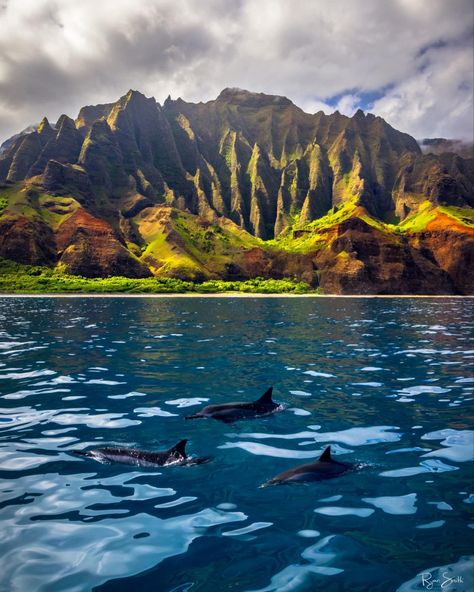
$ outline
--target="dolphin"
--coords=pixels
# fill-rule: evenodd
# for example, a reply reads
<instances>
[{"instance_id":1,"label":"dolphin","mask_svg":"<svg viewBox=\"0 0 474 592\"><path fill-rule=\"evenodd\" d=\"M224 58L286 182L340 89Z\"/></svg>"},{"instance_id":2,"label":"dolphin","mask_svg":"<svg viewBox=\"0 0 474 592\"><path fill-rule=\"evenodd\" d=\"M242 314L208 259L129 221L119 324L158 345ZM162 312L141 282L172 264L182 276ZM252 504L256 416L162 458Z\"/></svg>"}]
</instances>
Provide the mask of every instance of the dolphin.
<instances>
[{"instance_id":1,"label":"dolphin","mask_svg":"<svg viewBox=\"0 0 474 592\"><path fill-rule=\"evenodd\" d=\"M185 438L168 450L155 452L129 448L100 448L87 451L73 450L74 453L78 455L92 458L101 462L109 462L148 467L152 467L163 466L173 464L185 464L189 457L186 455L185 448L187 441Z\"/></svg>"},{"instance_id":2,"label":"dolphin","mask_svg":"<svg viewBox=\"0 0 474 592\"><path fill-rule=\"evenodd\" d=\"M334 460L331 455L331 445L327 447L318 459L312 462L292 468L276 476L261 487L278 484L286 484L300 482L316 481L333 478L349 471L353 468L352 464Z\"/></svg>"},{"instance_id":3,"label":"dolphin","mask_svg":"<svg viewBox=\"0 0 474 592\"><path fill-rule=\"evenodd\" d=\"M217 405L210 405L205 407L193 415L185 417L188 419L213 418L228 423L241 419L245 419L258 417L270 414L280 406L272 400L273 387L270 387L259 399L253 402L234 402Z\"/></svg>"}]
</instances>

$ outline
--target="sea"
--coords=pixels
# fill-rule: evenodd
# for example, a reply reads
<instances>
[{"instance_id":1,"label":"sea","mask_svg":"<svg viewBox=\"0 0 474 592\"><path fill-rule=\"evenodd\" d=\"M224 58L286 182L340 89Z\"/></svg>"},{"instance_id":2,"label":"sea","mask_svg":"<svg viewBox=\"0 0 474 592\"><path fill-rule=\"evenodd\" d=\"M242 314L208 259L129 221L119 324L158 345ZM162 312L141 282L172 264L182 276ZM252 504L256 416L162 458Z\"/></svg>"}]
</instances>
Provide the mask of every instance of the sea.
<instances>
[{"instance_id":1,"label":"sea","mask_svg":"<svg viewBox=\"0 0 474 592\"><path fill-rule=\"evenodd\" d=\"M0 591L5 592L300 592L407 592L423 590L465 592L474 591L474 420L474 298L259 297L76 297L0 297ZM146 467L104 463L73 453L107 446L156 451L166 450L184 438L191 459L208 458L208 462ZM260 487L276 474L317 458L329 444L335 459L354 464L355 469L332 480ZM258 399L271 385L279 409L269 416L226 423L211 419L185 420L205 405Z\"/></svg>"}]
</instances>

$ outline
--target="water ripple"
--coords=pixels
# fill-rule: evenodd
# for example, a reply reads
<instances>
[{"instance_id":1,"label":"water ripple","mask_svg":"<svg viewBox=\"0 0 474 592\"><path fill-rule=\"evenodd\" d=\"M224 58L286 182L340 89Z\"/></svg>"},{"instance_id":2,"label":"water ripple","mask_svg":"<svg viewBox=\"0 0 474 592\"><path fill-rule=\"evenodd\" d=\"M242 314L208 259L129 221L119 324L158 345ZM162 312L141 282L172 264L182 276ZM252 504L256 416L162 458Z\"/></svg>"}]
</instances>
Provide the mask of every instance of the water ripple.
<instances>
[{"instance_id":1,"label":"water ripple","mask_svg":"<svg viewBox=\"0 0 474 592\"><path fill-rule=\"evenodd\" d=\"M307 426L314 431L306 431L289 434L245 433L240 433L238 437L259 439L280 439L284 440L299 439L311 439L317 442L337 442L353 446L360 446L380 443L383 442L395 442L400 440L402 435L389 430L398 430L399 428L395 426L371 426L356 428L351 428L344 430L333 432L317 432L321 426ZM227 445L225 447L233 447Z\"/></svg>"},{"instance_id":2,"label":"water ripple","mask_svg":"<svg viewBox=\"0 0 474 592\"><path fill-rule=\"evenodd\" d=\"M360 517L367 517L373 514L375 510L368 508L340 507L342 506L326 506L315 509L314 512L325 515L330 516L345 516L352 515Z\"/></svg>"},{"instance_id":3,"label":"water ripple","mask_svg":"<svg viewBox=\"0 0 474 592\"><path fill-rule=\"evenodd\" d=\"M417 494L415 493L399 496L390 496L371 498L362 498L362 501L375 506L377 508L388 514L398 515L415 514L417 510L416 508Z\"/></svg>"},{"instance_id":4,"label":"water ripple","mask_svg":"<svg viewBox=\"0 0 474 592\"><path fill-rule=\"evenodd\" d=\"M16 526L13 520L5 520L2 544L8 549L0 558L0 566L3 582L9 589L32 590L43 592L69 587L68 582L87 577L88 585L92 587L111 579L143 572L168 557L185 553L194 539L204 534L206 530L219 525L247 519L244 513L223 513L209 508L193 514L164 519L144 513L123 517L108 518L94 523L76 523L68 521L50 521L46 523L37 522L30 524L27 530ZM18 548L23 549L21 562L15 561ZM137 533L149 533L147 538L136 538ZM48 565L48 579L44 577L44 565Z\"/></svg>"},{"instance_id":5,"label":"water ripple","mask_svg":"<svg viewBox=\"0 0 474 592\"><path fill-rule=\"evenodd\" d=\"M304 550L300 555L309 563L290 565L271 578L271 583L266 587L255 590L249 590L246 592L286 592L292 590L298 590L299 587L307 583L312 574L316 574L324 576L332 576L342 573L342 569L327 565L329 563L333 562L336 557L336 553L329 551L334 536L329 536L324 538L320 541Z\"/></svg>"},{"instance_id":6,"label":"water ripple","mask_svg":"<svg viewBox=\"0 0 474 592\"><path fill-rule=\"evenodd\" d=\"M424 455L428 457L437 456L446 458L451 461L462 462L470 461L474 460L474 430L464 430L444 429L428 433L420 437L424 440L443 440L439 443L446 448L430 451Z\"/></svg>"},{"instance_id":7,"label":"water ripple","mask_svg":"<svg viewBox=\"0 0 474 592\"><path fill-rule=\"evenodd\" d=\"M244 302L236 298L69 298L0 298L0 522L0 589L42 592L129 589L191 592L195 589L282 592L321 589L375 590L420 589L419 574L449 568L473 584L464 571L470 549L472 491L473 427L469 407L473 399L473 299L324 299L249 298ZM71 453L75 450L118 445L153 451L188 437L191 450L212 458L207 464L150 469L110 463L99 464ZM285 402L287 412L230 425L209 421L184 422L185 408L255 398L272 384L276 400ZM345 477L296 488L258 488L262 482L286 468L317 458L329 443L335 457L353 461L358 470Z\"/></svg>"}]
</instances>

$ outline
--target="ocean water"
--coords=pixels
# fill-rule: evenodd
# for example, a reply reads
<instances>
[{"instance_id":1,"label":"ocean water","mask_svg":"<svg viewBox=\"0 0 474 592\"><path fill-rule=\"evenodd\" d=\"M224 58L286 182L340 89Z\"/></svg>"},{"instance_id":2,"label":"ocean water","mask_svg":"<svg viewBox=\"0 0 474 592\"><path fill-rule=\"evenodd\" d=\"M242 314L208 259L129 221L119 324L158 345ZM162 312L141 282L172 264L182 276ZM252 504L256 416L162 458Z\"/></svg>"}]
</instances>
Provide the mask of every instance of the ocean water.
<instances>
[{"instance_id":1,"label":"ocean water","mask_svg":"<svg viewBox=\"0 0 474 592\"><path fill-rule=\"evenodd\" d=\"M474 299L383 298L76 298L0 298L0 590L11 592L101 591L208 592L411 591L426 590L473 591L474 489L473 485ZM187 437L189 455L213 457L205 465L150 468L101 463L73 455L72 450L112 445L161 450L169 447ZM271 385L284 410L267 417L230 424L184 418L206 404L255 399ZM357 464L358 470L324 482L260 488L271 476L318 456L328 443L338 459Z\"/></svg>"}]
</instances>

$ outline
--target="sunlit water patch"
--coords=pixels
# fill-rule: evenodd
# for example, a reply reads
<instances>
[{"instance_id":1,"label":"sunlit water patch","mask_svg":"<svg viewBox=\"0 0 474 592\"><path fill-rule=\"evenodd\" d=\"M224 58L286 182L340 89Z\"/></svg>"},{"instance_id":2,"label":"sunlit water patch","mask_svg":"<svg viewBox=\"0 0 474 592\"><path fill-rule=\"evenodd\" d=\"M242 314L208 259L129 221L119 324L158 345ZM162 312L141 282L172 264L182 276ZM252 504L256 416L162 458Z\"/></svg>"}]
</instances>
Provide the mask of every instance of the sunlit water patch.
<instances>
[{"instance_id":1,"label":"sunlit water patch","mask_svg":"<svg viewBox=\"0 0 474 592\"><path fill-rule=\"evenodd\" d=\"M422 573L430 581L450 577L449 592L472 592L472 560L474 427L472 421L474 350L473 300L383 299L300 299L168 298L118 299L0 298L0 591L123 592L132 589L165 592L309 592L315 590L423 590ZM74 453L108 446L165 451L184 438L191 459L206 458L210 462L147 468L101 463ZM271 385L281 413L227 425L214 420L184 420L205 405L256 399ZM329 444L335 459L353 464L354 470L336 478L313 483L263 488L258 487L286 469L315 460Z\"/></svg>"}]
</instances>

